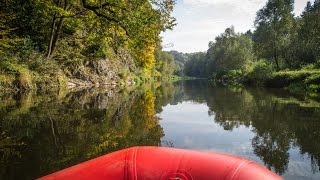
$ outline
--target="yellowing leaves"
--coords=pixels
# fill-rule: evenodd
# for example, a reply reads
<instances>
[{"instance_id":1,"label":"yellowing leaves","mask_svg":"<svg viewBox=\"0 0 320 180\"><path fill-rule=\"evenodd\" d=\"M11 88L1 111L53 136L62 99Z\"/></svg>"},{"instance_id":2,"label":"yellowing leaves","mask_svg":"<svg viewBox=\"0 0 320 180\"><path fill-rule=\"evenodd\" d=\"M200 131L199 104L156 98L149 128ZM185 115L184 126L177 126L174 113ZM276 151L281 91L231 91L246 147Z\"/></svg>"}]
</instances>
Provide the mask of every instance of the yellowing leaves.
<instances>
[{"instance_id":1,"label":"yellowing leaves","mask_svg":"<svg viewBox=\"0 0 320 180\"><path fill-rule=\"evenodd\" d=\"M156 126L157 125L157 121L155 117L156 112L155 111L155 98L154 94L150 91L146 91L143 97L143 103L141 108L143 109L144 114L143 119L144 117L145 123L147 128L150 129Z\"/></svg>"},{"instance_id":2,"label":"yellowing leaves","mask_svg":"<svg viewBox=\"0 0 320 180\"><path fill-rule=\"evenodd\" d=\"M147 76L150 76L151 75L151 71L155 64L155 58L154 56L155 48L154 46L150 46L145 49L143 49L140 55L142 61L141 64L142 62L142 67L143 67Z\"/></svg>"}]
</instances>

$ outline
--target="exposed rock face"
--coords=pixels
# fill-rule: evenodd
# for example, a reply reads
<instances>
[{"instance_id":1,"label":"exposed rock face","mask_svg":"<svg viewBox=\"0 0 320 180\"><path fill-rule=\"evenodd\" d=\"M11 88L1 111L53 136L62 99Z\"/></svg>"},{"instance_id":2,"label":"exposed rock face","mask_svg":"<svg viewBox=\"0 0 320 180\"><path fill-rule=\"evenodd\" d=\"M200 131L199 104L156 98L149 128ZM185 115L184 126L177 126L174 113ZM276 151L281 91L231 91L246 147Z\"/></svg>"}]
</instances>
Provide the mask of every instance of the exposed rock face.
<instances>
[{"instance_id":1,"label":"exposed rock face","mask_svg":"<svg viewBox=\"0 0 320 180\"><path fill-rule=\"evenodd\" d=\"M118 51L118 55L120 59L122 64L126 66L125 67L129 68L130 71L134 72L136 69L136 65L135 67L134 61L131 55L128 51L125 50L120 48Z\"/></svg>"},{"instance_id":2,"label":"exposed rock face","mask_svg":"<svg viewBox=\"0 0 320 180\"><path fill-rule=\"evenodd\" d=\"M23 91L33 89L55 89L66 86L69 88L95 87L104 86L130 86L135 84L134 76L137 71L133 58L127 50L123 49L119 49L118 54L110 53L109 57L101 58L93 58L83 59L78 61L72 65L68 65L66 66L62 65L49 72L43 72L39 73L19 64L12 64L12 65L17 73L13 75L0 73L0 91Z\"/></svg>"},{"instance_id":3,"label":"exposed rock face","mask_svg":"<svg viewBox=\"0 0 320 180\"><path fill-rule=\"evenodd\" d=\"M70 76L68 81L67 86L71 88L74 87L86 87L108 85L119 85L123 86L128 85L133 85L135 84L134 80L130 77L136 69L133 59L129 52L123 49L119 49L118 54L111 58L99 59L90 59L82 63L78 68L73 70Z\"/></svg>"}]
</instances>

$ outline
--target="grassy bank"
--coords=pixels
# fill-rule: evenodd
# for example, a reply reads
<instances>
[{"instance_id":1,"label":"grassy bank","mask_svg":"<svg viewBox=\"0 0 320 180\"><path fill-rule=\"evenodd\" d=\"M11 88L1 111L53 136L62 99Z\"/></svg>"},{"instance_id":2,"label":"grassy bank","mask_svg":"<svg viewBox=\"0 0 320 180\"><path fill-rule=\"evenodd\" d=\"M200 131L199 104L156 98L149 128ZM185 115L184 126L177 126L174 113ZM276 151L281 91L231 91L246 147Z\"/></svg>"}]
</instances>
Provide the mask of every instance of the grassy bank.
<instances>
[{"instance_id":1,"label":"grassy bank","mask_svg":"<svg viewBox=\"0 0 320 180\"><path fill-rule=\"evenodd\" d=\"M313 70L304 70L288 71L284 71L274 72L270 78L265 81L265 84L267 87L284 88L294 92L300 92L319 93L320 91L320 69L315 69Z\"/></svg>"},{"instance_id":2,"label":"grassy bank","mask_svg":"<svg viewBox=\"0 0 320 180\"><path fill-rule=\"evenodd\" d=\"M277 88L283 88L295 93L307 93L313 96L318 96L320 89L320 69L307 69L291 70L273 71L267 67L260 66L255 68L247 73L243 73L240 71L231 71L226 74L215 76L211 79L216 82L226 85L242 85L262 87Z\"/></svg>"}]
</instances>

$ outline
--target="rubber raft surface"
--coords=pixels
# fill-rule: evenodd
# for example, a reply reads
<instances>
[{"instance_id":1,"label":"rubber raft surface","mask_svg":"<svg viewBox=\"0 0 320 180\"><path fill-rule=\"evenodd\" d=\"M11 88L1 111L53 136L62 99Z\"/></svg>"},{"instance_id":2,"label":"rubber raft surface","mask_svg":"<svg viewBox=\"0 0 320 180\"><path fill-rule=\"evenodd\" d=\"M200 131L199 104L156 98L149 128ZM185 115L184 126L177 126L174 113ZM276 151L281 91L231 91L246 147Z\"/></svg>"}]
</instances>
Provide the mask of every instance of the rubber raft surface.
<instances>
[{"instance_id":1,"label":"rubber raft surface","mask_svg":"<svg viewBox=\"0 0 320 180\"><path fill-rule=\"evenodd\" d=\"M279 180L283 178L265 168L249 160L234 156L223 154L208 152L203 152L161 147L135 147L108 154L49 175L38 179L43 180L74 180L72 179L79 180Z\"/></svg>"}]
</instances>

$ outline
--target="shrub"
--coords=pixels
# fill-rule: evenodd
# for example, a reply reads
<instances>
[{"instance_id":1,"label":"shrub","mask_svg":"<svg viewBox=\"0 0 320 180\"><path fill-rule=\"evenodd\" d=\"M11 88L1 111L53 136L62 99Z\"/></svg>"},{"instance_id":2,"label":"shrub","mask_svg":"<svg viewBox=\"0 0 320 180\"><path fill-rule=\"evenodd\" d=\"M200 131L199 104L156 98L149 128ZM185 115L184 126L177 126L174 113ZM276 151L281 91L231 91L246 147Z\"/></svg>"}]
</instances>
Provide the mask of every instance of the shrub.
<instances>
[{"instance_id":1,"label":"shrub","mask_svg":"<svg viewBox=\"0 0 320 180\"><path fill-rule=\"evenodd\" d=\"M18 58L20 62L18 63L23 63L31 59L29 58L33 56L34 56L36 50L35 49L35 45L30 38L25 38L21 40L13 49L11 53Z\"/></svg>"},{"instance_id":2,"label":"shrub","mask_svg":"<svg viewBox=\"0 0 320 180\"><path fill-rule=\"evenodd\" d=\"M130 71L126 68L121 69L121 72L118 73L118 76L126 82L127 81L128 81L130 75Z\"/></svg>"},{"instance_id":3,"label":"shrub","mask_svg":"<svg viewBox=\"0 0 320 180\"><path fill-rule=\"evenodd\" d=\"M267 81L267 86L277 88L282 88L287 87L291 84L299 82L303 82L311 73L311 71L303 70L299 70L301 71L282 71L273 73L271 78Z\"/></svg>"},{"instance_id":4,"label":"shrub","mask_svg":"<svg viewBox=\"0 0 320 180\"><path fill-rule=\"evenodd\" d=\"M2 87L3 88L13 88L14 86L15 76L13 75L7 74L3 75L5 74L0 74L0 91Z\"/></svg>"},{"instance_id":5,"label":"shrub","mask_svg":"<svg viewBox=\"0 0 320 180\"><path fill-rule=\"evenodd\" d=\"M32 73L28 68L27 66L23 65L16 64L7 62L5 67L5 71L3 72L6 72L4 76L11 77L13 77L12 76L16 78L14 84L20 88L23 89L29 89L33 88L32 78L33 79ZM8 82L7 80L3 82ZM2 79L4 79L3 77ZM11 79L10 77L9 79Z\"/></svg>"},{"instance_id":6,"label":"shrub","mask_svg":"<svg viewBox=\"0 0 320 180\"><path fill-rule=\"evenodd\" d=\"M265 83L265 81L269 79L272 75L272 70L273 72L272 66L273 65L269 64L264 60L260 60L253 64L252 70L250 70L246 76L246 79L247 83L252 84L261 85Z\"/></svg>"},{"instance_id":7,"label":"shrub","mask_svg":"<svg viewBox=\"0 0 320 180\"><path fill-rule=\"evenodd\" d=\"M56 61L50 59L50 60L43 57L42 55L38 54L33 54L29 59L27 64L30 70L35 71L41 74L54 74L58 72L59 71L59 67Z\"/></svg>"},{"instance_id":8,"label":"shrub","mask_svg":"<svg viewBox=\"0 0 320 180\"><path fill-rule=\"evenodd\" d=\"M306 88L310 91L316 92L320 92L320 73L318 74L313 74L307 78L306 78L304 82L306 86Z\"/></svg>"},{"instance_id":9,"label":"shrub","mask_svg":"<svg viewBox=\"0 0 320 180\"><path fill-rule=\"evenodd\" d=\"M232 84L237 84L241 83L243 76L243 72L240 70L232 70L230 71L225 75L222 76L221 81L225 83Z\"/></svg>"},{"instance_id":10,"label":"shrub","mask_svg":"<svg viewBox=\"0 0 320 180\"><path fill-rule=\"evenodd\" d=\"M318 59L315 64L316 69L317 68L320 68L320 57L318 57Z\"/></svg>"},{"instance_id":11,"label":"shrub","mask_svg":"<svg viewBox=\"0 0 320 180\"><path fill-rule=\"evenodd\" d=\"M306 64L308 65L303 65L301 68L301 70L312 70L316 69L316 64Z\"/></svg>"},{"instance_id":12,"label":"shrub","mask_svg":"<svg viewBox=\"0 0 320 180\"><path fill-rule=\"evenodd\" d=\"M289 84L289 86L285 89L287 89L291 92L296 93L304 92L306 89L306 87L304 83L300 81L301 82L296 82Z\"/></svg>"},{"instance_id":13,"label":"shrub","mask_svg":"<svg viewBox=\"0 0 320 180\"><path fill-rule=\"evenodd\" d=\"M318 74L313 74L310 76L306 78L304 82L306 82L304 83L308 85L315 84L320 85L320 73Z\"/></svg>"},{"instance_id":14,"label":"shrub","mask_svg":"<svg viewBox=\"0 0 320 180\"><path fill-rule=\"evenodd\" d=\"M19 87L23 89L31 89L33 87L32 80L32 75L30 71L26 68L25 67L21 67L18 69L19 73L19 79L18 77L19 83Z\"/></svg>"}]
</instances>

